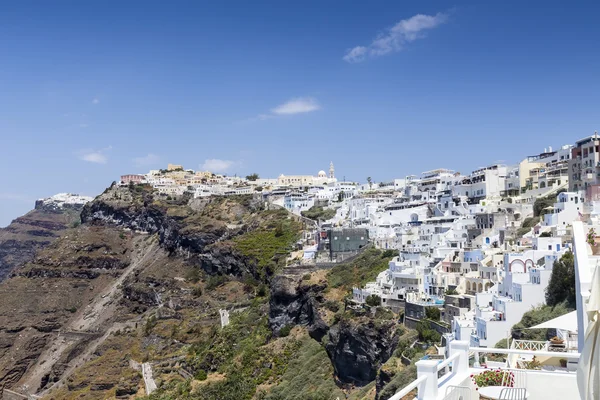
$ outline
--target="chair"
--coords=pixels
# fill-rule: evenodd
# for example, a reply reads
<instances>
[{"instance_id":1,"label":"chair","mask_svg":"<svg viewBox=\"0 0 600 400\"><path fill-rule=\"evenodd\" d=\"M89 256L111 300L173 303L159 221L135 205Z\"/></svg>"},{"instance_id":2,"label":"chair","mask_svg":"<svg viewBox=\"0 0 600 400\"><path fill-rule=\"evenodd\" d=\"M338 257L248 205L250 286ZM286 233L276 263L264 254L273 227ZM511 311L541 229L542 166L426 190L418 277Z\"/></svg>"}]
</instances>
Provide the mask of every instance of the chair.
<instances>
[{"instance_id":1,"label":"chair","mask_svg":"<svg viewBox=\"0 0 600 400\"><path fill-rule=\"evenodd\" d=\"M498 400L527 400L527 392L525 388L519 387L514 387L510 388L505 388L501 390Z\"/></svg>"},{"instance_id":2,"label":"chair","mask_svg":"<svg viewBox=\"0 0 600 400\"><path fill-rule=\"evenodd\" d=\"M469 387L463 386L448 386L445 395L444 400L471 400L471 391Z\"/></svg>"},{"instance_id":3,"label":"chair","mask_svg":"<svg viewBox=\"0 0 600 400\"><path fill-rule=\"evenodd\" d=\"M504 372L501 386L516 388L527 388L527 377L525 372L521 370L506 370Z\"/></svg>"}]
</instances>

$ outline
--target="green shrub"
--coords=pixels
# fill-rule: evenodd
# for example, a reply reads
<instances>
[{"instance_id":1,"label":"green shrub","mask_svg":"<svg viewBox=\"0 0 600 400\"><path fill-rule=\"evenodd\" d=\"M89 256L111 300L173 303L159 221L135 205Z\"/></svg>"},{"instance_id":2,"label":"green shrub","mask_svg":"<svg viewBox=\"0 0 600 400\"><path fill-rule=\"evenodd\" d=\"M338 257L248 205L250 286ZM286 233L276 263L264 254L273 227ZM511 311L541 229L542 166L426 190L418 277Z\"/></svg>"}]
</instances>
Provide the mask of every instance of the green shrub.
<instances>
[{"instance_id":1,"label":"green shrub","mask_svg":"<svg viewBox=\"0 0 600 400\"><path fill-rule=\"evenodd\" d=\"M194 376L194 378L198 380L203 381L207 379L207 373L205 370L199 369Z\"/></svg>"},{"instance_id":2,"label":"green shrub","mask_svg":"<svg viewBox=\"0 0 600 400\"><path fill-rule=\"evenodd\" d=\"M301 212L301 215L307 218L314 220L318 220L325 221L330 219L334 217L336 213L336 210L329 208L325 209L320 206L314 206L309 209Z\"/></svg>"},{"instance_id":3,"label":"green shrub","mask_svg":"<svg viewBox=\"0 0 600 400\"><path fill-rule=\"evenodd\" d=\"M390 249L388 249L382 252L382 258L392 258L399 255L399 254L398 250Z\"/></svg>"},{"instance_id":4,"label":"green shrub","mask_svg":"<svg viewBox=\"0 0 600 400\"><path fill-rule=\"evenodd\" d=\"M283 327L282 327L279 332L279 337L286 337L290 334L292 327L293 326L287 325Z\"/></svg>"},{"instance_id":5,"label":"green shrub","mask_svg":"<svg viewBox=\"0 0 600 400\"><path fill-rule=\"evenodd\" d=\"M224 284L228 280L226 276L222 275L212 275L207 279L206 286L205 285L206 290L212 290Z\"/></svg>"},{"instance_id":6,"label":"green shrub","mask_svg":"<svg viewBox=\"0 0 600 400\"><path fill-rule=\"evenodd\" d=\"M381 299L379 296L375 295L369 295L365 300L366 304L372 307L376 307L381 305Z\"/></svg>"},{"instance_id":7,"label":"green shrub","mask_svg":"<svg viewBox=\"0 0 600 400\"><path fill-rule=\"evenodd\" d=\"M304 274L302 278L304 280L310 280L311 278L311 274L309 273L305 274Z\"/></svg>"},{"instance_id":8,"label":"green shrub","mask_svg":"<svg viewBox=\"0 0 600 400\"><path fill-rule=\"evenodd\" d=\"M328 283L330 287L339 288L343 288L350 290L354 287L361 287L366 283L370 281L374 281L379 273L387 269L391 257L387 258L382 258L383 251L373 248L368 248L356 258L351 261L342 263L337 265L328 272L327 277Z\"/></svg>"},{"instance_id":9,"label":"green shrub","mask_svg":"<svg viewBox=\"0 0 600 400\"><path fill-rule=\"evenodd\" d=\"M554 261L549 283L546 289L546 303L551 306L555 306L565 302L569 308L575 308L576 299L575 282L575 276L574 257L572 252L568 251L558 260Z\"/></svg>"},{"instance_id":10,"label":"green shrub","mask_svg":"<svg viewBox=\"0 0 600 400\"><path fill-rule=\"evenodd\" d=\"M192 267L192 268L188 270L185 276L185 279L188 281L193 283L197 283L200 279L200 272L198 268Z\"/></svg>"},{"instance_id":11,"label":"green shrub","mask_svg":"<svg viewBox=\"0 0 600 400\"><path fill-rule=\"evenodd\" d=\"M427 307L425 308L426 318L435 321L439 321L440 319L440 310L436 307Z\"/></svg>"}]
</instances>

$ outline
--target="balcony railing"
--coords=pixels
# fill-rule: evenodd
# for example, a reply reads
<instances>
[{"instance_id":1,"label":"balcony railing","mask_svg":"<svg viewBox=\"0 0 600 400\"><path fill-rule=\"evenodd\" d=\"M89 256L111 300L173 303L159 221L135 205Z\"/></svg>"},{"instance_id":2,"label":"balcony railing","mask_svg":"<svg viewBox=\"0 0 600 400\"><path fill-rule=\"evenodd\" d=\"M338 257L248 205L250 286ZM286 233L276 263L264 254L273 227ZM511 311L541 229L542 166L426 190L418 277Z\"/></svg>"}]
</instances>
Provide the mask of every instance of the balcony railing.
<instances>
[{"instance_id":1,"label":"balcony railing","mask_svg":"<svg viewBox=\"0 0 600 400\"><path fill-rule=\"evenodd\" d=\"M558 357L570 360L579 361L580 353L563 353L559 354L546 351L534 351L514 349L505 349L470 347L467 341L451 341L450 346L450 357L441 363L437 360L421 360L416 363L418 377L412 382L394 395L388 400L399 400L408 395L417 388L417 400L443 400L447 386L454 385L471 387L473 395L477 393L471 383L470 374L483 371L479 367L479 357L481 353L533 356L554 358ZM525 370L526 374L531 374L527 390L532 394L530 400L574 398L577 396L577 387L574 373ZM469 354L474 355L475 361L474 368L469 368ZM440 376L439 372L444 370L444 374Z\"/></svg>"}]
</instances>

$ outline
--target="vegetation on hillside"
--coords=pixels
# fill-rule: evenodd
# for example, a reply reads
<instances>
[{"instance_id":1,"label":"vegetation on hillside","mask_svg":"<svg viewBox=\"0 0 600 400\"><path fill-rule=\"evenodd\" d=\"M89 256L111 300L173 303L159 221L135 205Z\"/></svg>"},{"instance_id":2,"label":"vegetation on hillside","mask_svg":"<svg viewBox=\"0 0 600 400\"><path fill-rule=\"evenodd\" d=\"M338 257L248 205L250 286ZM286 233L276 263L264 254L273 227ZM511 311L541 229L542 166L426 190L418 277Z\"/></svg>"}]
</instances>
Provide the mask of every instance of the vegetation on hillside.
<instances>
[{"instance_id":1,"label":"vegetation on hillside","mask_svg":"<svg viewBox=\"0 0 600 400\"><path fill-rule=\"evenodd\" d=\"M538 216L534 216L536 217L529 217L524 220L521 226L517 231L517 236L521 237L530 231L534 226L540 222L540 217Z\"/></svg>"},{"instance_id":2,"label":"vegetation on hillside","mask_svg":"<svg viewBox=\"0 0 600 400\"><path fill-rule=\"evenodd\" d=\"M337 386L333 378L333 368L329 359L323 347L317 342L307 337L301 340L301 344L298 350L298 356L290 361L280 383L269 391L259 392L256 397L257 399L272 400L317 400L326 399L345 398L344 394Z\"/></svg>"},{"instance_id":3,"label":"vegetation on hillside","mask_svg":"<svg viewBox=\"0 0 600 400\"><path fill-rule=\"evenodd\" d=\"M341 263L330 270L327 276L329 286L335 288L341 288L349 290L353 287L360 287L370 281L374 281L379 273L387 269L389 262L395 253L372 248L368 248L363 253L353 260L347 263Z\"/></svg>"},{"instance_id":4,"label":"vegetation on hillside","mask_svg":"<svg viewBox=\"0 0 600 400\"><path fill-rule=\"evenodd\" d=\"M557 194L564 192L564 189L554 194L544 197L540 197L535 200L533 208L534 216L539 217L537 216L542 216L548 212L545 208L553 206L556 201Z\"/></svg>"},{"instance_id":5,"label":"vegetation on hillside","mask_svg":"<svg viewBox=\"0 0 600 400\"><path fill-rule=\"evenodd\" d=\"M301 212L302 216L314 220L318 220L325 221L330 219L334 217L336 213L335 209L328 208L324 208L320 206L314 206L309 209Z\"/></svg>"},{"instance_id":6,"label":"vegetation on hillside","mask_svg":"<svg viewBox=\"0 0 600 400\"><path fill-rule=\"evenodd\" d=\"M262 278L273 275L278 270L285 265L285 261L289 253L298 239L300 238L301 224L290 217L285 210L279 209L280 210L266 211L263 212L265 220L260 228L246 233L234 239L234 247L244 255L255 260L259 269L259 273Z\"/></svg>"},{"instance_id":7,"label":"vegetation on hillside","mask_svg":"<svg viewBox=\"0 0 600 400\"><path fill-rule=\"evenodd\" d=\"M537 340L544 341L548 339L547 329L525 329L558 317L571 311L564 302L554 306L544 305L533 308L524 314L520 322L514 325L511 332L511 336L515 339L532 340Z\"/></svg>"}]
</instances>

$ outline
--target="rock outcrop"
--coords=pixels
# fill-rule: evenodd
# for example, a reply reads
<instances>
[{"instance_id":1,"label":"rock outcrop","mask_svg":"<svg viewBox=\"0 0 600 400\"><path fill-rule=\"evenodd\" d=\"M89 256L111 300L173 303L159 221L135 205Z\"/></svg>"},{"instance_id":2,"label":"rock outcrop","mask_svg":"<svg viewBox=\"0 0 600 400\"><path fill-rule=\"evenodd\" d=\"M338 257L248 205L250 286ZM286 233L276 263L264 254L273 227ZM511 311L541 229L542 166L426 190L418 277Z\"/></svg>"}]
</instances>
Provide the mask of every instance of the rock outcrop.
<instances>
[{"instance_id":1,"label":"rock outcrop","mask_svg":"<svg viewBox=\"0 0 600 400\"><path fill-rule=\"evenodd\" d=\"M317 304L323 300L320 293L326 286L304 284L301 277L295 276L280 275L274 278L271 284L271 291L269 315L269 325L276 336L282 328L300 325L308 327L310 335L316 340L321 341L322 337L326 334L329 328L319 315Z\"/></svg>"},{"instance_id":2,"label":"rock outcrop","mask_svg":"<svg viewBox=\"0 0 600 400\"><path fill-rule=\"evenodd\" d=\"M372 381L376 378L378 370L384 362L388 360L393 353L398 343L399 336L395 329L395 322L370 320L364 321L355 321L343 320L339 323L331 327L327 338L326 349L332 362L338 379L343 383L349 383L357 385L364 385Z\"/></svg>"}]
</instances>

